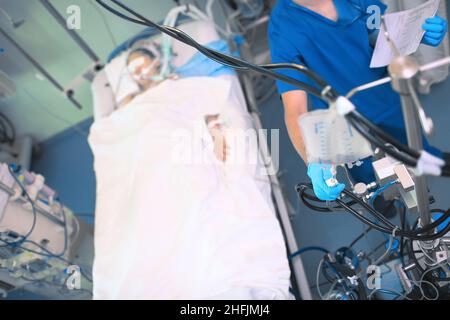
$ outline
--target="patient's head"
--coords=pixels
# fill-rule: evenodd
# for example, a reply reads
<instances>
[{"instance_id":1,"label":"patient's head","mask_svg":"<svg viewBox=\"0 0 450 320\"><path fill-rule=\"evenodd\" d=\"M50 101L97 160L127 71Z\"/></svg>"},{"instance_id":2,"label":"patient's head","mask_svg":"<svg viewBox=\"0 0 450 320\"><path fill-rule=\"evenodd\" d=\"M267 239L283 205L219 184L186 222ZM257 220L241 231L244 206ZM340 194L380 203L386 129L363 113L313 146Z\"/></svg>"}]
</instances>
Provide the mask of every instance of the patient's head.
<instances>
[{"instance_id":1,"label":"patient's head","mask_svg":"<svg viewBox=\"0 0 450 320\"><path fill-rule=\"evenodd\" d=\"M160 68L161 67L160 56L158 52L154 52L150 50L142 48L138 48L130 52L127 59L127 67L130 74L137 83L144 89L149 88L161 81L162 79L159 78Z\"/></svg>"}]
</instances>

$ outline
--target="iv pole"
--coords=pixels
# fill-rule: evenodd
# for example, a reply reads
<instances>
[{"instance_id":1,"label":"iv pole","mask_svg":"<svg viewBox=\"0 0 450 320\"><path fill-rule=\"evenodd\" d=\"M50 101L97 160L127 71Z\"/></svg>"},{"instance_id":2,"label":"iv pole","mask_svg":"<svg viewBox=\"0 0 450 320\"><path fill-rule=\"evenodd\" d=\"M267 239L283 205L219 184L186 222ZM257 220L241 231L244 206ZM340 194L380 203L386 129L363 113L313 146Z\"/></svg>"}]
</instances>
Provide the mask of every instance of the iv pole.
<instances>
[{"instance_id":1,"label":"iv pole","mask_svg":"<svg viewBox=\"0 0 450 320\"><path fill-rule=\"evenodd\" d=\"M391 82L394 90L400 95L408 141L408 145L415 150L423 150L423 132L427 135L431 134L433 127L431 120L427 118L425 114L415 91L414 86L415 81L420 73L450 64L450 56L420 67L413 57L400 56L400 55L387 30L385 21L383 16L382 22L385 35L396 57L388 68L390 76L355 88L348 93L345 97L350 98L360 92ZM431 214L429 206L429 196L426 176L414 176L416 194L421 225L425 226L431 223Z\"/></svg>"},{"instance_id":2,"label":"iv pole","mask_svg":"<svg viewBox=\"0 0 450 320\"><path fill-rule=\"evenodd\" d=\"M418 111L419 106L417 106L414 100L412 90L413 82L419 73L420 68L414 59L410 57L397 57L388 68L391 75L393 89L400 95L408 142L408 145L415 150L423 150L423 138ZM415 187L418 207L418 211L420 216L420 225L425 226L431 223L431 217L429 205L429 196L426 176L414 176Z\"/></svg>"},{"instance_id":3,"label":"iv pole","mask_svg":"<svg viewBox=\"0 0 450 320\"><path fill-rule=\"evenodd\" d=\"M411 57L401 56L395 44L390 37L384 15L382 18L382 29L387 40L391 48L395 55L394 59L389 66L388 70L392 80L392 87L400 96L408 142L408 146L416 150L423 150L423 140L422 129L426 130L424 122L421 127L418 110L422 108L420 105L415 105L420 101L414 99L414 81L420 71L420 67L416 61ZM412 177L415 184L416 197L420 219L420 225L425 226L431 223L431 215L429 205L429 195L426 175Z\"/></svg>"},{"instance_id":4,"label":"iv pole","mask_svg":"<svg viewBox=\"0 0 450 320\"><path fill-rule=\"evenodd\" d=\"M78 101L72 96L67 94L63 86L42 66L27 52L10 36L0 27L0 33L31 63L55 88L63 93L71 103L79 109L82 109L82 107Z\"/></svg>"}]
</instances>

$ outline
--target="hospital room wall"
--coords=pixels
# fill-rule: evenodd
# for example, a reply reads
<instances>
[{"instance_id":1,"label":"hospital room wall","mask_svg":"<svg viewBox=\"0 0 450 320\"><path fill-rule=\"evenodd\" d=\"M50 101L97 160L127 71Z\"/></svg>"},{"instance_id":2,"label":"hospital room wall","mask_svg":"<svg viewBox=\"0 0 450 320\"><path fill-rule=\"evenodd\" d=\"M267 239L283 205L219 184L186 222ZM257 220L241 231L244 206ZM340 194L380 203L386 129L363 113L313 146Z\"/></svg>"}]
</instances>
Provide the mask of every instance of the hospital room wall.
<instances>
[{"instance_id":1,"label":"hospital room wall","mask_svg":"<svg viewBox=\"0 0 450 320\"><path fill-rule=\"evenodd\" d=\"M93 223L93 216L95 205L95 176L93 170L93 156L87 141L87 135L93 120L91 118L82 122L75 127L70 128L41 144L40 156L35 158L33 162L32 170L43 175L46 179L46 183L53 188L59 193L62 202L75 213L80 215L87 222Z\"/></svg>"}]
</instances>

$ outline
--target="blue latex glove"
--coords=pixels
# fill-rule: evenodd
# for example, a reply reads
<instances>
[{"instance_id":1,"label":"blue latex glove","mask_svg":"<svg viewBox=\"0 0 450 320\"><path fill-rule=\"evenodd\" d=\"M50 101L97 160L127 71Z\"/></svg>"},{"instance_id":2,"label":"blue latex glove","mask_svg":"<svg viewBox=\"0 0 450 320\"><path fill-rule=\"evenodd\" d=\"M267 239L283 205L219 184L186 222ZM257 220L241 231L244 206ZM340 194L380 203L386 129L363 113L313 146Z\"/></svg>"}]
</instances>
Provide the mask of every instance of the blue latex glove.
<instances>
[{"instance_id":1,"label":"blue latex glove","mask_svg":"<svg viewBox=\"0 0 450 320\"><path fill-rule=\"evenodd\" d=\"M435 16L435 17L427 19L425 23L422 27L426 32L422 40L422 43L430 46L437 47L442 43L447 32L447 21L439 16Z\"/></svg>"},{"instance_id":2,"label":"blue latex glove","mask_svg":"<svg viewBox=\"0 0 450 320\"><path fill-rule=\"evenodd\" d=\"M333 201L337 199L345 188L345 184L337 184L333 186L328 186L327 181L331 182L335 178L335 174L332 166L327 164L309 164L307 173L310 178L312 182L315 195L321 200L326 201Z\"/></svg>"}]
</instances>

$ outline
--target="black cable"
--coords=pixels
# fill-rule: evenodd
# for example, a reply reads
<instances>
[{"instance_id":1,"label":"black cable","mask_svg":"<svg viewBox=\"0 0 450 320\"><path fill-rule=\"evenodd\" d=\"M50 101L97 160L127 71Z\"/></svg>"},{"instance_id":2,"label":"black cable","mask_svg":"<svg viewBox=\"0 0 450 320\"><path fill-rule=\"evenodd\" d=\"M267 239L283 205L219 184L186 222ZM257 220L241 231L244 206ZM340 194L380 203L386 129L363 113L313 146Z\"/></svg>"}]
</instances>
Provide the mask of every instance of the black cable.
<instances>
[{"instance_id":1,"label":"black cable","mask_svg":"<svg viewBox=\"0 0 450 320\"><path fill-rule=\"evenodd\" d=\"M425 271L421 266L419 263L415 253L415 251L413 247L413 240L410 240L408 241L409 245L409 255L410 257L413 261L416 267L420 272L421 274ZM418 219L416 223L415 225L417 225L418 221ZM413 228L414 230L414 227Z\"/></svg>"},{"instance_id":2,"label":"black cable","mask_svg":"<svg viewBox=\"0 0 450 320\"><path fill-rule=\"evenodd\" d=\"M329 213L334 211L329 207L322 207L314 205L307 200L308 196L305 191L300 191L299 194L300 199L301 199L305 206L314 211L318 212ZM310 198L309 200L311 200Z\"/></svg>"},{"instance_id":3,"label":"black cable","mask_svg":"<svg viewBox=\"0 0 450 320\"><path fill-rule=\"evenodd\" d=\"M352 206L355 204L359 204L370 213L377 219L382 223L393 230L396 227L380 213L367 204L348 190L344 190L343 193L352 199L350 202L346 203L347 206ZM311 183L300 183L296 188L300 195L300 198L304 201L306 197L313 201L325 203L325 201L322 201L314 196L306 194L305 190L308 189L313 190L313 187ZM321 212L331 212L338 209L346 209L341 206L327 207L328 208L322 207L317 207L313 205L308 202L304 202L307 206L312 209Z\"/></svg>"},{"instance_id":4,"label":"black cable","mask_svg":"<svg viewBox=\"0 0 450 320\"><path fill-rule=\"evenodd\" d=\"M418 161L421 156L420 152L405 145L396 140L373 124L355 111L354 111L346 115L346 118L353 127L367 140L374 146L379 148L390 156L410 167L417 167ZM450 163L446 162L441 169L441 176L446 177L450 177ZM390 144L396 148L403 151L403 152L390 148L385 144ZM383 137L377 136L377 133Z\"/></svg>"},{"instance_id":5,"label":"black cable","mask_svg":"<svg viewBox=\"0 0 450 320\"><path fill-rule=\"evenodd\" d=\"M115 0L110 0L115 4L142 20L137 20L127 16L110 7L100 0L95 0L102 6L109 11L118 16L131 22L153 27L168 35L193 47L218 63L242 70L253 70L271 77L296 86L312 94L329 103L337 97L337 93L329 85L321 90L328 89L320 92L315 88L307 84L292 78L270 71L268 67L275 69L278 68L284 69L288 64L282 65L274 65L258 66L245 61L202 46L185 33L175 28L165 26L161 26L147 19L123 4L119 1ZM357 120L364 123L375 131L390 143L400 150L408 151L406 155L399 152L392 151L387 153L399 160L410 166L415 166L418 162L413 158L421 154L420 153L399 142L378 128L362 116L356 116ZM384 149L386 142L380 142L379 139L374 139L357 128L363 136L367 138L379 148ZM303 72L309 75L309 77L316 80L321 78L313 72L302 65ZM450 176L450 164L448 164L442 170L443 176ZM289 68L295 68L295 65L290 65ZM326 83L323 81L319 81L321 84ZM352 116L352 112L346 116ZM412 159L407 160L409 155Z\"/></svg>"},{"instance_id":6,"label":"black cable","mask_svg":"<svg viewBox=\"0 0 450 320\"><path fill-rule=\"evenodd\" d=\"M399 217L402 230L407 230L406 206L402 206L401 210ZM403 268L405 267L404 254L404 244L405 240L404 236L401 236L400 239L400 244L399 251L401 263Z\"/></svg>"},{"instance_id":7,"label":"black cable","mask_svg":"<svg viewBox=\"0 0 450 320\"><path fill-rule=\"evenodd\" d=\"M297 188L299 191L300 197L306 206L313 210L321 212L331 212L335 209L343 209L348 210L354 203L358 203L371 213L382 222L388 220L377 211L368 205L349 191L344 191L345 194L353 198L353 203L351 202L346 203L346 206L330 207L318 207L311 204L305 200L305 194L304 190L308 187L312 189L312 184L300 184ZM375 228L379 231L392 234L395 228L396 230L397 228L396 235L402 235L406 237L411 237L415 239L420 239L425 240L431 238L428 236L419 236L419 235L430 231L434 229L442 223L444 223L450 216L450 211L448 211L439 219L427 226L416 230L412 232L408 232L395 226L389 221L388 228L380 226L381 229ZM349 212L356 216L359 220L373 228L377 225L354 210ZM315 197L308 195L310 199ZM434 238L437 234L430 236ZM442 232L438 235L442 236ZM450 229L450 224L447 225Z\"/></svg>"},{"instance_id":8,"label":"black cable","mask_svg":"<svg viewBox=\"0 0 450 320\"><path fill-rule=\"evenodd\" d=\"M345 117L353 127L367 140L374 146L379 148L387 154L408 166L412 167L416 167L419 159L414 158L409 155L405 154L393 149L386 146L386 143L377 137L372 135L360 122L353 117L355 113L350 113Z\"/></svg>"},{"instance_id":9,"label":"black cable","mask_svg":"<svg viewBox=\"0 0 450 320\"><path fill-rule=\"evenodd\" d=\"M404 230L390 223L382 226L365 217L357 211L353 209L351 205L339 199L338 198L335 202L342 208L370 227L378 231L391 235L395 232L395 236L401 236L412 239L426 241L440 238L446 235L450 230L450 223L448 223L444 229L439 232L431 234L426 234L447 221L446 220L450 217L450 210L446 211L444 215L435 221L424 227L410 231ZM383 220L387 220L376 210L368 205L361 199L360 199L351 192L345 189L344 194L350 197L377 218L384 218L379 222L383 223ZM299 184L301 192L308 188L312 189L312 184Z\"/></svg>"},{"instance_id":10,"label":"black cable","mask_svg":"<svg viewBox=\"0 0 450 320\"><path fill-rule=\"evenodd\" d=\"M324 277L328 282L328 283L333 284L336 280L337 279L333 279L328 273L328 269L327 268L329 267L325 262L322 267L322 274Z\"/></svg>"},{"instance_id":11,"label":"black cable","mask_svg":"<svg viewBox=\"0 0 450 320\"><path fill-rule=\"evenodd\" d=\"M413 240L409 240L409 255L411 259L412 259L420 273L423 274L426 270L422 268L417 259L416 254L417 253L414 249L413 244ZM446 277L442 278L434 276L434 274L430 273L427 274L432 278L436 280L443 281L450 281L450 277ZM417 219L412 229L414 229L418 226L419 219ZM433 211L438 212L443 212L443 210L440 210L436 209ZM423 254L422 251L417 252Z\"/></svg>"},{"instance_id":12,"label":"black cable","mask_svg":"<svg viewBox=\"0 0 450 320\"><path fill-rule=\"evenodd\" d=\"M437 219L431 223L426 226L422 227L418 229L414 229L413 231L406 231L405 234L408 235L415 235L427 233L433 230L437 227L446 222L446 221L450 216L450 209L443 214L441 218ZM430 213L436 212L438 212L434 209L430 211L432 212ZM450 223L443 229L448 229L446 228L450 226Z\"/></svg>"},{"instance_id":13,"label":"black cable","mask_svg":"<svg viewBox=\"0 0 450 320\"><path fill-rule=\"evenodd\" d=\"M306 75L316 82L316 83L320 85L323 90L329 90L328 94L329 100L332 101L336 99L339 95L337 91L333 88L326 82L315 73L311 71L303 65L288 63L273 63L271 64L260 65L264 68L277 70L282 69L289 69L298 71Z\"/></svg>"},{"instance_id":14,"label":"black cable","mask_svg":"<svg viewBox=\"0 0 450 320\"><path fill-rule=\"evenodd\" d=\"M26 240L25 243L30 243L40 248L41 250L45 250L51 257L58 258L63 257L67 251L68 247L68 241L67 222L67 218L66 213L62 205L61 206L61 212L63 216L64 234L64 246L62 252L57 254L51 252L47 249L33 241L29 240Z\"/></svg>"},{"instance_id":15,"label":"black cable","mask_svg":"<svg viewBox=\"0 0 450 320\"><path fill-rule=\"evenodd\" d=\"M421 275L427 271L423 268L422 268L416 256L413 246L413 241L411 240L407 242L409 242L409 256L413 261L416 267ZM446 277L440 278L442 277L437 277L431 272L430 272L426 275L428 276L434 280L437 281L450 281L450 277ZM422 253L423 254L421 250L420 253Z\"/></svg>"},{"instance_id":16,"label":"black cable","mask_svg":"<svg viewBox=\"0 0 450 320\"><path fill-rule=\"evenodd\" d=\"M328 202L318 199L315 195L309 194L305 190L312 189L312 185L304 184L299 184L296 186L296 190L298 193L300 198L305 205L309 208L314 211L328 213L332 212L336 210L342 209L344 209L338 206L329 206L323 207L315 205L309 202L310 201L325 204ZM353 200L352 200L347 203L347 205L351 206L357 203Z\"/></svg>"},{"instance_id":17,"label":"black cable","mask_svg":"<svg viewBox=\"0 0 450 320\"><path fill-rule=\"evenodd\" d=\"M337 93L332 87L328 85L324 87L325 82L315 73L304 66L298 69L298 65L292 64L286 64L256 65L229 55L204 47L198 43L188 35L180 30L167 26L162 26L151 21L146 18L117 0L110 0L116 5L141 20L132 18L114 9L107 5L101 0L96 0L97 3L110 12L128 21L142 25L152 27L184 43L193 47L206 56L215 61L224 65L240 70L252 70L295 86L323 100L329 104L333 102L337 97ZM375 146L383 150L389 155L411 167L416 167L421 151L414 150L396 140L355 111L353 111L346 115L346 119L352 124L359 133ZM308 84L272 71L274 69L287 69L295 69L306 74L312 79L322 85L321 91ZM450 176L450 164L446 163L442 170L442 176ZM399 151L387 148L385 144L390 144L397 148Z\"/></svg>"},{"instance_id":18,"label":"black cable","mask_svg":"<svg viewBox=\"0 0 450 320\"><path fill-rule=\"evenodd\" d=\"M35 203L31 198L23 185L17 177L11 168L12 167L8 165L8 170L10 174L15 181L21 189L27 200L31 205L32 209L33 219L32 224L29 231L23 236L22 235L22 239L18 241L12 242L5 241L7 244L12 245L19 245L27 240L28 238L33 232L35 228L37 220L37 214L36 210Z\"/></svg>"},{"instance_id":19,"label":"black cable","mask_svg":"<svg viewBox=\"0 0 450 320\"><path fill-rule=\"evenodd\" d=\"M428 235L415 235L422 233L418 232L413 233L404 231L399 228L396 230L395 236L403 236L415 240L427 241L441 238L447 234L450 230L450 222L443 230L437 233L432 234ZM360 214L355 210L347 205L342 201L338 199L337 202L344 207L347 211L353 215L358 219L368 225L379 231L392 235L394 231L394 229L391 230L387 228L381 226L366 218ZM450 213L450 211L447 212Z\"/></svg>"},{"instance_id":20,"label":"black cable","mask_svg":"<svg viewBox=\"0 0 450 320\"><path fill-rule=\"evenodd\" d=\"M322 91L325 87L320 90L308 84L287 76L271 71L274 69L286 69L288 64L278 65L268 65L260 66L220 52L212 49L207 48L201 45L184 32L175 28L167 26L162 26L153 22L116 0L110 0L115 4L141 20L139 20L129 17L105 4L102 0L96 0L97 3L110 12L128 21L139 24L155 28L160 31L184 43L193 47L211 59L221 64L240 70L252 70L298 87L319 98L329 103L322 95ZM288 67L309 75L311 78L320 79L320 77L306 67L292 64ZM327 97L331 97L334 91L331 87L327 85L330 93ZM325 81L321 80L321 83L326 83Z\"/></svg>"},{"instance_id":21,"label":"black cable","mask_svg":"<svg viewBox=\"0 0 450 320\"><path fill-rule=\"evenodd\" d=\"M377 224L358 213L358 212L349 206L348 206L342 201L338 199L335 201L342 206L345 209L359 220L376 230L383 232L383 233L392 234L393 230L391 230L385 227L383 227Z\"/></svg>"},{"instance_id":22,"label":"black cable","mask_svg":"<svg viewBox=\"0 0 450 320\"><path fill-rule=\"evenodd\" d=\"M16 182L21 188L27 199L30 203L32 207L33 213L33 221L32 226L25 236L22 236L22 240L11 242L0 239L1 242L5 244L5 245L1 247L8 247L19 248L23 250L43 256L51 258L55 258L63 261L69 264L73 264L68 260L63 257L67 251L68 245L67 218L66 213L64 209L61 204L61 211L63 216L64 232L64 247L61 253L56 254L50 251L46 248L39 244L34 241L28 239L34 230L36 225L37 218L37 214L36 210L35 203L30 197L26 190L15 174L12 170L10 166L8 166L9 173L10 173ZM35 250L24 247L21 245L26 243L31 244L35 246L46 253L39 252ZM87 276L83 272L80 267L80 271L85 278L92 283L92 280Z\"/></svg>"},{"instance_id":23,"label":"black cable","mask_svg":"<svg viewBox=\"0 0 450 320\"><path fill-rule=\"evenodd\" d=\"M354 276L356 275L355 271L346 266L331 262L328 255L327 254L324 258L324 263L322 267L323 268L328 267L334 271L338 282L338 285L342 286L345 291L345 295L347 295L347 292L354 292L347 285L345 279L349 277ZM362 289L362 283L359 279L358 282L358 289ZM364 299L364 297L365 293L359 293L362 294L362 299ZM353 297L351 299L355 300Z\"/></svg>"},{"instance_id":24,"label":"black cable","mask_svg":"<svg viewBox=\"0 0 450 320\"><path fill-rule=\"evenodd\" d=\"M389 134L384 131L365 118L361 114L357 112L353 112L351 116L356 120L369 128L370 131L376 135L377 135L383 140L392 145L399 150L406 153L412 157L417 158L421 157L421 153L400 142Z\"/></svg>"},{"instance_id":25,"label":"black cable","mask_svg":"<svg viewBox=\"0 0 450 320\"><path fill-rule=\"evenodd\" d=\"M137 20L129 17L108 6L100 0L95 0L103 7L114 14L131 22L153 27L171 36L180 41L193 47L211 59L221 64L240 70L247 70L251 69L294 85L299 86L314 95L322 99L320 91L310 85L297 80L271 71L237 58L225 54L215 50L204 47L199 44L187 34L178 29L167 26L161 26L150 21L139 15L138 16L143 18L146 21ZM119 3L114 3L129 10L131 10ZM306 66L302 71L307 70ZM134 11L133 14L137 14Z\"/></svg>"},{"instance_id":26,"label":"black cable","mask_svg":"<svg viewBox=\"0 0 450 320\"><path fill-rule=\"evenodd\" d=\"M371 206L358 197L352 192L348 190L344 189L343 192L344 194L352 199L357 203L360 205L377 219L384 224L389 227L393 229L395 228L395 225L391 222L383 215Z\"/></svg>"},{"instance_id":27,"label":"black cable","mask_svg":"<svg viewBox=\"0 0 450 320\"><path fill-rule=\"evenodd\" d=\"M417 235L429 232L433 230L440 225L445 222L450 216L450 210L445 212L442 217L433 222L428 225L413 231L401 231L406 235ZM393 229L397 227L391 223L380 213L378 211L367 204L361 199L348 190L344 190L343 193L347 196L353 199L365 209L371 213L377 218L382 220L388 222L387 224ZM436 212L440 209L435 209L430 212Z\"/></svg>"},{"instance_id":28,"label":"black cable","mask_svg":"<svg viewBox=\"0 0 450 320\"><path fill-rule=\"evenodd\" d=\"M41 252L21 246L17 246L17 248L45 257L58 259L70 265L74 265L74 263L69 260L66 259L61 256L53 254L53 253L46 248L35 242L31 240L27 240L23 243L28 243L34 245L46 253ZM88 276L87 276L85 272L80 268L80 273L90 282L92 282L92 279ZM1 239L0 240L0 241L7 244L11 246L9 243Z\"/></svg>"}]
</instances>

